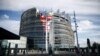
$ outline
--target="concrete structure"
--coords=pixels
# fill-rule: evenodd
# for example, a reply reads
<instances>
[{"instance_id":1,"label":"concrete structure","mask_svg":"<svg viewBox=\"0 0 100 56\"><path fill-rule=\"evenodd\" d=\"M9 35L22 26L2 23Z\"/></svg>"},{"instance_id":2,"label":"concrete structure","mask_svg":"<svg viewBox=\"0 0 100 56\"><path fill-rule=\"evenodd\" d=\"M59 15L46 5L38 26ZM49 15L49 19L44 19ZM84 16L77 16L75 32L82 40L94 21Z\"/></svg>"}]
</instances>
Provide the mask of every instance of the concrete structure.
<instances>
[{"instance_id":1,"label":"concrete structure","mask_svg":"<svg viewBox=\"0 0 100 56\"><path fill-rule=\"evenodd\" d=\"M11 43L10 48L15 48L15 44L18 44L18 48L26 48L27 43L25 42L27 42L27 38L22 36L21 36L19 40L4 40L3 39L2 46L8 46L9 44L10 43Z\"/></svg>"},{"instance_id":2,"label":"concrete structure","mask_svg":"<svg viewBox=\"0 0 100 56\"><path fill-rule=\"evenodd\" d=\"M48 49L49 45L50 46L53 48L66 48L73 47L74 45L74 34L71 27L71 23L70 16L64 12L60 13L62 12L41 12L37 9L35 8L31 8L33 9L30 9L26 11L22 14L21 20L20 31L20 35L28 37L28 41L27 42L29 46L29 47L36 48L44 48Z\"/></svg>"}]
</instances>

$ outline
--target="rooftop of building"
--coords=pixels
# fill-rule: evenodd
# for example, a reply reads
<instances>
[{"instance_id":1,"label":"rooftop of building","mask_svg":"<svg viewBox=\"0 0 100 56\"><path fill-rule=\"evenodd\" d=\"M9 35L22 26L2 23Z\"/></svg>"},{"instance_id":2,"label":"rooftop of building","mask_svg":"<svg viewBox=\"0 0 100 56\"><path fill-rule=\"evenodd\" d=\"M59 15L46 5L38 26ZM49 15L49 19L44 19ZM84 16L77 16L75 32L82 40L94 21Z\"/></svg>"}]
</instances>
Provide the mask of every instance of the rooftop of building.
<instances>
[{"instance_id":1,"label":"rooftop of building","mask_svg":"<svg viewBox=\"0 0 100 56\"><path fill-rule=\"evenodd\" d=\"M51 10L53 9L48 10L42 9L44 10L39 9L34 7L35 8L31 8L25 11L23 14L29 14L27 13L38 14L36 15L41 14L46 16L50 15L48 16L53 16L60 17L64 19L67 19L71 21L69 14L64 11L62 13L59 9L56 11Z\"/></svg>"},{"instance_id":2,"label":"rooftop of building","mask_svg":"<svg viewBox=\"0 0 100 56\"><path fill-rule=\"evenodd\" d=\"M0 40L7 39L20 39L20 36L17 35L1 27L0 28Z\"/></svg>"}]
</instances>

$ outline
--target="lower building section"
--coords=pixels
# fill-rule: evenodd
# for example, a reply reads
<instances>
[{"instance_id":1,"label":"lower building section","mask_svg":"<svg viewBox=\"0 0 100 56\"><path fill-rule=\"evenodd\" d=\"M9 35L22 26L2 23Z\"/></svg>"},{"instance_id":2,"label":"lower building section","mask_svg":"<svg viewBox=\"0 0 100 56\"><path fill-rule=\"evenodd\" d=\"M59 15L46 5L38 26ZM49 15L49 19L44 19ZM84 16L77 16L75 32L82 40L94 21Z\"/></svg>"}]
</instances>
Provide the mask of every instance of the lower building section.
<instances>
[{"instance_id":1,"label":"lower building section","mask_svg":"<svg viewBox=\"0 0 100 56\"><path fill-rule=\"evenodd\" d=\"M15 48L16 43L18 46L18 48L26 48L27 44L26 41L27 43L27 37L25 37L21 36L19 40L3 40L2 42L2 46L7 47L9 46L9 42L10 44L10 48Z\"/></svg>"},{"instance_id":2,"label":"lower building section","mask_svg":"<svg viewBox=\"0 0 100 56\"><path fill-rule=\"evenodd\" d=\"M27 40L28 48L39 49L45 49L45 38L39 37L35 38L33 37L29 37Z\"/></svg>"}]
</instances>

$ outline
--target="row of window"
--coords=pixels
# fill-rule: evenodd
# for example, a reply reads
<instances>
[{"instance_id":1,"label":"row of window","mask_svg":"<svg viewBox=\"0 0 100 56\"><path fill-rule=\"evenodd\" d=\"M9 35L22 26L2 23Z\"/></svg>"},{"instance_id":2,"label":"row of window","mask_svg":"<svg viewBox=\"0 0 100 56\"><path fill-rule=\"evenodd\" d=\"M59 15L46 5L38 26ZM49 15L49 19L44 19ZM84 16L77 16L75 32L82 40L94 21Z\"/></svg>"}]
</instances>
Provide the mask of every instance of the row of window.
<instances>
[{"instance_id":1,"label":"row of window","mask_svg":"<svg viewBox=\"0 0 100 56\"><path fill-rule=\"evenodd\" d=\"M68 30L59 28L55 28L54 31L57 32L63 32L61 33L66 32L64 33L70 32Z\"/></svg>"},{"instance_id":2,"label":"row of window","mask_svg":"<svg viewBox=\"0 0 100 56\"><path fill-rule=\"evenodd\" d=\"M41 22L32 22L28 21L30 22L22 22L21 25L24 26L35 26L40 25L40 26L44 24Z\"/></svg>"},{"instance_id":3,"label":"row of window","mask_svg":"<svg viewBox=\"0 0 100 56\"><path fill-rule=\"evenodd\" d=\"M60 24L68 25L68 22L63 22L62 20L58 19L53 21L55 22L53 23Z\"/></svg>"},{"instance_id":4,"label":"row of window","mask_svg":"<svg viewBox=\"0 0 100 56\"><path fill-rule=\"evenodd\" d=\"M55 29L54 32L56 34L66 34L70 32L68 30L60 29Z\"/></svg>"},{"instance_id":5,"label":"row of window","mask_svg":"<svg viewBox=\"0 0 100 56\"><path fill-rule=\"evenodd\" d=\"M31 37L37 38L38 37L44 37L46 35L44 34L35 34L23 33L25 34L21 33L22 36Z\"/></svg>"},{"instance_id":6,"label":"row of window","mask_svg":"<svg viewBox=\"0 0 100 56\"><path fill-rule=\"evenodd\" d=\"M30 27L24 27L26 28L21 28L22 31L26 31L30 32L35 31L44 31L44 28L42 27L34 27L28 28Z\"/></svg>"},{"instance_id":7,"label":"row of window","mask_svg":"<svg viewBox=\"0 0 100 56\"><path fill-rule=\"evenodd\" d=\"M45 48L45 44L37 44L35 45L39 48Z\"/></svg>"},{"instance_id":8,"label":"row of window","mask_svg":"<svg viewBox=\"0 0 100 56\"><path fill-rule=\"evenodd\" d=\"M45 33L43 32L28 32L27 34L31 35L32 36L45 36Z\"/></svg>"},{"instance_id":9,"label":"row of window","mask_svg":"<svg viewBox=\"0 0 100 56\"><path fill-rule=\"evenodd\" d=\"M39 41L34 41L35 44L45 44L45 41L41 41L37 40Z\"/></svg>"},{"instance_id":10,"label":"row of window","mask_svg":"<svg viewBox=\"0 0 100 56\"><path fill-rule=\"evenodd\" d=\"M66 17L61 15L53 15L56 17L61 19L65 21L69 21L70 20L66 19Z\"/></svg>"},{"instance_id":11,"label":"row of window","mask_svg":"<svg viewBox=\"0 0 100 56\"><path fill-rule=\"evenodd\" d=\"M36 33L40 34L38 33L42 34L41 33L44 34L45 34L45 31L44 30L36 29L30 29L32 30L28 29L25 30L21 29L23 30L19 33L24 33L22 34L29 33L27 34L34 33L32 34Z\"/></svg>"},{"instance_id":12,"label":"row of window","mask_svg":"<svg viewBox=\"0 0 100 56\"><path fill-rule=\"evenodd\" d=\"M69 39L69 35L65 34L55 34L55 37L57 37L61 38L65 40Z\"/></svg>"}]
</instances>

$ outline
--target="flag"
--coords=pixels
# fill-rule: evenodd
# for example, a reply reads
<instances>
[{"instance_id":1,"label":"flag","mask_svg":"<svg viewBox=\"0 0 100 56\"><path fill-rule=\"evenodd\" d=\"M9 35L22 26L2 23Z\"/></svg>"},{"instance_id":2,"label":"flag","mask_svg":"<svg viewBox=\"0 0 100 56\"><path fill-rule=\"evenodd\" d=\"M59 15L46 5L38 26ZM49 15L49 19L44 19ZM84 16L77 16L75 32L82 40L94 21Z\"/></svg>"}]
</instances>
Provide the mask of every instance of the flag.
<instances>
[{"instance_id":1,"label":"flag","mask_svg":"<svg viewBox=\"0 0 100 56\"><path fill-rule=\"evenodd\" d=\"M48 16L41 14L40 16L40 20L42 23L43 28L44 26L44 31L49 31L50 27L48 24L49 22L52 18L52 16Z\"/></svg>"}]
</instances>

